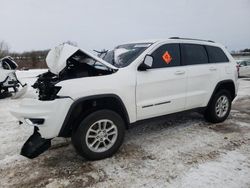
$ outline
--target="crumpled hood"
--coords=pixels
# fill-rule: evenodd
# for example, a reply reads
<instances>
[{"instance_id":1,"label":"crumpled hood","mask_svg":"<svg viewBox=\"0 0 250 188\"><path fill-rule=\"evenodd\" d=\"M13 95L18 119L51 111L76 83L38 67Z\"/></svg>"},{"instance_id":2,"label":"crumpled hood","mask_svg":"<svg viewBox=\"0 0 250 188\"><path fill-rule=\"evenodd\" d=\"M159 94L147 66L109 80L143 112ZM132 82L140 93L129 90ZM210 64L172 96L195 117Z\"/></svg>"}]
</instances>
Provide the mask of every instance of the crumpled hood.
<instances>
[{"instance_id":1,"label":"crumpled hood","mask_svg":"<svg viewBox=\"0 0 250 188\"><path fill-rule=\"evenodd\" d=\"M71 45L67 44L62 44L60 45L55 47L50 50L46 58L47 65L51 73L58 74L66 67L67 59L69 58L78 51L80 51L88 56L110 68L115 70L118 69L118 68L110 64L102 59L91 53L87 51Z\"/></svg>"}]
</instances>

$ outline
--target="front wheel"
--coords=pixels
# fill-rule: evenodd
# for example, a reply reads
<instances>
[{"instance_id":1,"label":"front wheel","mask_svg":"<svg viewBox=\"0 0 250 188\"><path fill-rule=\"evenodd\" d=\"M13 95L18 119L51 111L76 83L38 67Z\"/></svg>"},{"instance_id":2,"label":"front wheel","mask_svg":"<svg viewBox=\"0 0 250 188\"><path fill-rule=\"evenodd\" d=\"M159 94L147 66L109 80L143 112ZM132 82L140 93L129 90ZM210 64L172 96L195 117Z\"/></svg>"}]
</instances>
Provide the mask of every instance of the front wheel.
<instances>
[{"instance_id":1,"label":"front wheel","mask_svg":"<svg viewBox=\"0 0 250 188\"><path fill-rule=\"evenodd\" d=\"M120 115L110 110L101 110L94 112L86 117L80 124L78 128L73 132L72 137L72 142L78 153L89 160L98 160L106 158L111 156L117 152L123 141L125 132L125 124L123 120Z\"/></svg>"},{"instance_id":2,"label":"front wheel","mask_svg":"<svg viewBox=\"0 0 250 188\"><path fill-rule=\"evenodd\" d=\"M211 100L211 101L206 110L204 115L206 120L210 122L215 123L223 122L228 116L230 112L231 108L231 104L232 102L230 93L226 90L221 90L215 94Z\"/></svg>"}]
</instances>

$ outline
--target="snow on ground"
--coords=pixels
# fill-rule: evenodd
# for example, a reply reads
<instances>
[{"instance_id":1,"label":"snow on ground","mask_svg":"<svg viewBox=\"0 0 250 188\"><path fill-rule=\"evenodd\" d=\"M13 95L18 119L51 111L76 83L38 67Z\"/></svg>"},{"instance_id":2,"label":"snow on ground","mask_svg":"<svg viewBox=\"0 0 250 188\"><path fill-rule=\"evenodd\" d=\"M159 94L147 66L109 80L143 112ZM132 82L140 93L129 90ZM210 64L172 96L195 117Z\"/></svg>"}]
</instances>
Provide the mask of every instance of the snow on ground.
<instances>
[{"instance_id":1,"label":"snow on ground","mask_svg":"<svg viewBox=\"0 0 250 188\"><path fill-rule=\"evenodd\" d=\"M194 112L168 116L147 122L135 125L127 131L125 141L119 152L114 157L99 161L90 162L83 159L76 153L70 142L60 139L53 143L53 147L48 151L37 158L32 160L27 159L19 155L21 146L30 135L32 131L31 127L20 126L10 114L8 109L17 107L21 99L8 99L0 100L0 187L22 187L24 188L43 187L151 187L223 187L236 188L241 187L245 188L250 187L250 79L242 78L240 81L240 87L237 99L234 103L230 117L224 123L216 124L211 124L204 121L202 115ZM35 75L40 73L44 70L37 70L35 71L25 71L17 73L19 77L30 84L35 81ZM30 88L25 97L30 97L34 95L35 91Z\"/></svg>"},{"instance_id":2,"label":"snow on ground","mask_svg":"<svg viewBox=\"0 0 250 188\"><path fill-rule=\"evenodd\" d=\"M244 187L249 184L249 164L248 158L237 151L232 151L225 154L223 154L218 160L209 162L199 165L199 168L192 168L186 176L184 176L181 182L183 187L204 187L204 186L213 188L218 187L228 187L226 188L235 187Z\"/></svg>"},{"instance_id":3,"label":"snow on ground","mask_svg":"<svg viewBox=\"0 0 250 188\"><path fill-rule=\"evenodd\" d=\"M244 78L240 79L240 88L237 95L238 95L238 97L250 96L250 78Z\"/></svg>"}]
</instances>

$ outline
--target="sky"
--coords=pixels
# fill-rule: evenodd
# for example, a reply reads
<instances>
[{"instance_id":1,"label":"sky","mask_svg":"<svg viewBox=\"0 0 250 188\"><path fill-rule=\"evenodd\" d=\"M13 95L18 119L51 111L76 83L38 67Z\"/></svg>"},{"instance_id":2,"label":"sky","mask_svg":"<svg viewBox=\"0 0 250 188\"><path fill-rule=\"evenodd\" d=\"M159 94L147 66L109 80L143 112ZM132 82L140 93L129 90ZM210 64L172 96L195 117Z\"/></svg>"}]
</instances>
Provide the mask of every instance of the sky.
<instances>
[{"instance_id":1,"label":"sky","mask_svg":"<svg viewBox=\"0 0 250 188\"><path fill-rule=\"evenodd\" d=\"M20 52L24 51L48 49L69 40L77 43L79 47L90 50L93 49L110 49L117 45L128 42L146 39L157 39L168 38L174 36L206 39L213 40L223 44L230 50L238 50L246 48L250 48L250 0L149 0L0 0L0 41L4 40L9 46L11 51Z\"/></svg>"}]
</instances>

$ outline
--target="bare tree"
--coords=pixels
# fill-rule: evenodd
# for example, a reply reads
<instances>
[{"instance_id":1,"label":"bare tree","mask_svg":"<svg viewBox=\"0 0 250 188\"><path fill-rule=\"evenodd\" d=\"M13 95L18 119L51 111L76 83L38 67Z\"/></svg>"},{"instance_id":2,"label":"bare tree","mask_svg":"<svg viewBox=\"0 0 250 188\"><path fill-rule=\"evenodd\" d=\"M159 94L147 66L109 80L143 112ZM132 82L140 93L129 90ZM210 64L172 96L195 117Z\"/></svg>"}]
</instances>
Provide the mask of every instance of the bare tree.
<instances>
[{"instance_id":1,"label":"bare tree","mask_svg":"<svg viewBox=\"0 0 250 188\"><path fill-rule=\"evenodd\" d=\"M0 41L0 58L2 58L7 55L8 55L9 51L9 47L7 43L4 41Z\"/></svg>"}]
</instances>

